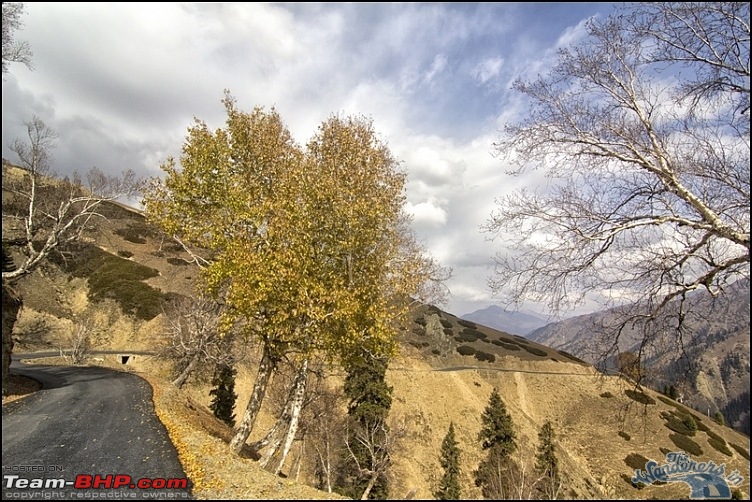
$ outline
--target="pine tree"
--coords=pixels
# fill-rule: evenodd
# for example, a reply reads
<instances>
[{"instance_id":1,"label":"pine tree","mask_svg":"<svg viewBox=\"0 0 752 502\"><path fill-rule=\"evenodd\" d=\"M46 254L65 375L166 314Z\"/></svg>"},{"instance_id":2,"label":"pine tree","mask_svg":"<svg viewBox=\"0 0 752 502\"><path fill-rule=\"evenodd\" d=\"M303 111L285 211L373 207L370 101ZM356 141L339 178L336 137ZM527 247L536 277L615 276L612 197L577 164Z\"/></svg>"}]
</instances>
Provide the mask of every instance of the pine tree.
<instances>
[{"instance_id":1,"label":"pine tree","mask_svg":"<svg viewBox=\"0 0 752 502\"><path fill-rule=\"evenodd\" d=\"M10 284L10 281L3 277L2 280L2 392L4 397L9 391L11 357L14 343L12 334L19 310L21 309L22 303L21 299ZM3 241L2 246L2 272L11 272L16 268L13 260L9 253L7 244Z\"/></svg>"},{"instance_id":2,"label":"pine tree","mask_svg":"<svg viewBox=\"0 0 752 502\"><path fill-rule=\"evenodd\" d=\"M237 397L237 395L234 391L236 370L230 364L220 364L216 369L212 381L213 388L210 393L213 397L210 407L216 417L232 427L235 425L235 416L233 411Z\"/></svg>"},{"instance_id":3,"label":"pine tree","mask_svg":"<svg viewBox=\"0 0 752 502\"><path fill-rule=\"evenodd\" d=\"M500 452L506 455L512 454L516 449L516 436L511 416L507 412L506 407L499 394L498 389L494 388L490 397L488 404L481 417L483 426L479 434L479 438L482 442L482 446L484 450L498 448Z\"/></svg>"},{"instance_id":4,"label":"pine tree","mask_svg":"<svg viewBox=\"0 0 752 502\"><path fill-rule=\"evenodd\" d=\"M483 449L488 451L486 458L482 460L475 474L475 485L481 487L484 497L491 499L498 499L508 497L510 488L508 485L512 470L517 468L510 456L516 451L516 435L511 415L507 412L506 407L495 387L490 397L489 402L481 417L483 426L479 434Z\"/></svg>"},{"instance_id":5,"label":"pine tree","mask_svg":"<svg viewBox=\"0 0 752 502\"><path fill-rule=\"evenodd\" d=\"M461 494L460 483L460 456L461 452L456 441L453 422L452 422L444 439L441 446L441 457L440 462L444 472L438 491L434 494L437 500L458 500Z\"/></svg>"},{"instance_id":6,"label":"pine tree","mask_svg":"<svg viewBox=\"0 0 752 502\"><path fill-rule=\"evenodd\" d=\"M543 425L538 435L539 443L536 458L536 471L543 477L540 489L547 498L554 498L559 487L560 483L558 464L558 460L556 456L554 442L555 435L553 427L550 421L546 421Z\"/></svg>"},{"instance_id":7,"label":"pine tree","mask_svg":"<svg viewBox=\"0 0 752 502\"><path fill-rule=\"evenodd\" d=\"M694 435L698 429L698 425L691 413L687 413L684 418L682 422L690 432L690 435Z\"/></svg>"},{"instance_id":8,"label":"pine tree","mask_svg":"<svg viewBox=\"0 0 752 502\"><path fill-rule=\"evenodd\" d=\"M726 425L725 420L723 413L719 410L718 410L715 415L715 419L718 424L724 426Z\"/></svg>"},{"instance_id":9,"label":"pine tree","mask_svg":"<svg viewBox=\"0 0 752 502\"><path fill-rule=\"evenodd\" d=\"M675 386L674 385L670 385L668 389L668 394L666 395L672 399L676 400L677 396L678 398L678 393Z\"/></svg>"},{"instance_id":10,"label":"pine tree","mask_svg":"<svg viewBox=\"0 0 752 502\"><path fill-rule=\"evenodd\" d=\"M368 489L367 499L384 500L389 498L389 484L387 474L390 462L389 451L385 446L389 429L386 422L392 402L392 387L387 385L385 379L387 364L386 358L374 358L365 354L350 361L344 384L344 391L349 400L348 411L349 427L347 441L348 446L344 452L335 484L335 492L359 500Z\"/></svg>"}]
</instances>

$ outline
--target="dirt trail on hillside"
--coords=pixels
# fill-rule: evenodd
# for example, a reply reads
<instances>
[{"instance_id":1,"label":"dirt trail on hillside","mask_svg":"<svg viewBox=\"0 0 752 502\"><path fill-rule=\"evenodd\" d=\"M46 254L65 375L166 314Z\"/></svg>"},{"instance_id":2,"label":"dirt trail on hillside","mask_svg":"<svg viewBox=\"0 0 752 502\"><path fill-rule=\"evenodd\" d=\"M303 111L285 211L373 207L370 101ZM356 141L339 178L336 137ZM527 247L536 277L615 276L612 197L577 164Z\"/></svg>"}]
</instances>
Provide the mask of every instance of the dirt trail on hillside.
<instances>
[{"instance_id":1,"label":"dirt trail on hillside","mask_svg":"<svg viewBox=\"0 0 752 502\"><path fill-rule=\"evenodd\" d=\"M530 411L528 407L527 397L528 393L527 387L524 378L520 372L514 372L514 381L517 388L517 398L521 409L523 413L529 417L530 415Z\"/></svg>"}]
</instances>

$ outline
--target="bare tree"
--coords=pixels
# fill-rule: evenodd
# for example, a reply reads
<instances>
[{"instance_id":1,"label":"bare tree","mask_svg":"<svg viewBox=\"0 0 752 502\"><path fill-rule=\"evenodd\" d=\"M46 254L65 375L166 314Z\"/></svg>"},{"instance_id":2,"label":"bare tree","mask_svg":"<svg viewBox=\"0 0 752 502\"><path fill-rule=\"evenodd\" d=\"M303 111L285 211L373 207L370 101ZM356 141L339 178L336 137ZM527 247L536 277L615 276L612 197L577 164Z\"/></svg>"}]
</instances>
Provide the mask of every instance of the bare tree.
<instances>
[{"instance_id":1,"label":"bare tree","mask_svg":"<svg viewBox=\"0 0 752 502\"><path fill-rule=\"evenodd\" d=\"M31 63L32 53L27 41L19 41L14 39L14 32L22 27L21 16L24 10L24 4L20 2L2 2L2 72L4 76L9 70L9 63L14 62L22 63L30 69L32 68Z\"/></svg>"},{"instance_id":2,"label":"bare tree","mask_svg":"<svg viewBox=\"0 0 752 502\"><path fill-rule=\"evenodd\" d=\"M750 52L749 3L628 3L606 20L590 19L585 40L562 50L548 72L532 80L518 79L513 86L529 100L530 109L523 120L506 125L496 152L517 164L513 176L541 166L550 180L545 188L518 191L500 199L485 228L509 245L499 253L491 287L513 305L528 300L545 303L552 313L569 310L598 294L601 309L620 305L616 322L607 327L611 344L603 359L618 352L618 340L625 330L639 331L639 357L672 339L674 349L681 346L688 294L702 288L716 296L737 279L749 277L750 247L750 162L749 109Z\"/></svg>"},{"instance_id":3,"label":"bare tree","mask_svg":"<svg viewBox=\"0 0 752 502\"><path fill-rule=\"evenodd\" d=\"M159 352L159 357L172 361L178 369L178 375L172 383L180 389L191 375L200 368L225 364L233 365L237 355L233 352L232 333L226 334L220 329L222 306L211 298L202 295L197 297L182 298L169 306L165 312L167 325L162 342L162 347Z\"/></svg>"},{"instance_id":4,"label":"bare tree","mask_svg":"<svg viewBox=\"0 0 752 502\"><path fill-rule=\"evenodd\" d=\"M482 461L484 472L484 483L482 487L484 498L492 500L530 500L534 499L555 500L564 492L564 484L561 477L551 478L536 468L535 463L532 459L533 453L529 445L523 441L519 448L507 456L493 455Z\"/></svg>"},{"instance_id":5,"label":"bare tree","mask_svg":"<svg viewBox=\"0 0 752 502\"><path fill-rule=\"evenodd\" d=\"M628 378L634 382L641 382L644 372L643 368L638 356L634 353L630 351L626 351L624 352L620 352L617 357L617 367L622 376Z\"/></svg>"},{"instance_id":6,"label":"bare tree","mask_svg":"<svg viewBox=\"0 0 752 502\"><path fill-rule=\"evenodd\" d=\"M482 460L476 472L475 484L480 487L484 498L492 500L519 499L530 498L523 496L531 490L528 481L529 471L521 470L510 455L503 455L491 454Z\"/></svg>"},{"instance_id":7,"label":"bare tree","mask_svg":"<svg viewBox=\"0 0 752 502\"><path fill-rule=\"evenodd\" d=\"M3 269L2 276L3 284L11 283L32 272L54 252L67 244L80 240L94 218L104 217L100 211L104 203L113 202L122 197L133 197L139 192L141 184L133 171L126 171L119 177L108 175L95 167L88 171L84 182L75 172L72 179L57 179L51 171L51 152L58 135L38 117L34 117L27 125L29 142L15 140L10 148L18 157L21 169L14 169L9 165L3 164L3 209L2 216L4 244L19 247L21 258L15 262L15 268ZM8 320L9 329L3 329L3 371L4 379L12 348L11 332L13 323Z\"/></svg>"},{"instance_id":8,"label":"bare tree","mask_svg":"<svg viewBox=\"0 0 752 502\"><path fill-rule=\"evenodd\" d=\"M61 346L59 348L61 356L69 361L73 364L82 364L88 359L91 353L91 336L93 328L93 323L89 320L85 320L77 324L75 329L71 334L68 341L70 343L68 348Z\"/></svg>"},{"instance_id":9,"label":"bare tree","mask_svg":"<svg viewBox=\"0 0 752 502\"><path fill-rule=\"evenodd\" d=\"M125 171L121 177L111 176L95 167L88 171L84 182L75 172L72 179L56 179L51 171L51 152L58 134L46 125L40 118L36 117L26 124L30 142L15 140L10 148L18 156L22 170L18 174L3 173L3 190L12 200L3 203L3 229L13 236L8 242L22 247L25 257L13 271L3 271L3 280L12 280L31 272L60 245L79 240L92 219L104 216L99 212L102 204L137 195L141 185L133 171Z\"/></svg>"},{"instance_id":10,"label":"bare tree","mask_svg":"<svg viewBox=\"0 0 752 502\"><path fill-rule=\"evenodd\" d=\"M361 475L367 476L368 481L360 497L361 500L367 500L374 486L379 478L388 475L392 462L392 456L399 447L401 442L407 434L407 426L405 422L397 423L390 426L382 419L366 420L361 423L352 423L353 430L346 434L347 439L345 443L350 458L354 463L357 470Z\"/></svg>"},{"instance_id":11,"label":"bare tree","mask_svg":"<svg viewBox=\"0 0 752 502\"><path fill-rule=\"evenodd\" d=\"M310 404L304 417L303 426L315 453L315 475L317 482L317 487L330 493L333 492L335 474L338 461L337 451L344 446L343 442L346 435L346 419L344 415L346 400L340 389L329 389L321 377L313 381L318 384L312 390Z\"/></svg>"}]
</instances>

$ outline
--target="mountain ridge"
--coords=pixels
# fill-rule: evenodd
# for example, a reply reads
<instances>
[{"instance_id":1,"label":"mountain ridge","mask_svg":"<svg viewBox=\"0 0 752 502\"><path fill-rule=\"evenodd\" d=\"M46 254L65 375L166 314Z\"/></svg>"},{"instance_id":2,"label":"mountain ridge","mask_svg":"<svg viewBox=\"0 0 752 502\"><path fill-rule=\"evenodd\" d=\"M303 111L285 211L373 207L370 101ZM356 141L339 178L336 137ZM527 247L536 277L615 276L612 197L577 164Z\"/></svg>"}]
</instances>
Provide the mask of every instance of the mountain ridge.
<instances>
[{"instance_id":1,"label":"mountain ridge","mask_svg":"<svg viewBox=\"0 0 752 502\"><path fill-rule=\"evenodd\" d=\"M727 464L729 469L739 469L745 479L741 491L749 493L749 438L720 425L648 389L636 393L634 381L604 374L576 354L449 314L436 306L416 304L398 335L400 351L387 369L387 382L394 390L391 413L395 430L403 426L404 435L393 459L393 498L431 498L438 482L440 445L450 423L454 424L463 454L462 497L477 498L481 495L471 476L484 454L477 440L483 410L493 389L498 388L513 418L519 441L518 462L532 466L540 427L551 420L557 435L556 444L563 472L568 476L566 496L573 498L687 498L687 488L677 485L636 487L630 477L651 458L660 460L668 452L692 443L702 450L692 458ZM165 322L161 311L119 302L118 295L144 290L142 301L156 301L166 295L190 295L199 272L187 253L153 228L138 213L113 206L106 209L107 218L86 231L82 245L67 251L66 260L51 260L16 285L25 302L14 332L18 350L66 349L82 318L93 322L92 348L115 350L154 350ZM161 359L137 356L128 363L127 370L142 372L159 381L160 394L177 396L171 405L188 414L208 410L210 384L196 377L179 392L170 385L173 370ZM190 434L211 439L216 466L191 470L204 472L206 489L197 493L199 498L244 498L243 492L233 490L232 478L221 481L223 460L226 443L203 424ZM127 273L135 265L154 271L130 280L125 290L102 290L102 280L96 280L92 259L76 265L75 256L107 260L111 269ZM252 345L238 372L236 415L249 399L258 359ZM692 414L704 429L691 438L673 432L673 417ZM275 420L274 399L264 405L252 441L260 439ZM301 457L299 483L315 485L315 467L309 457ZM109 364L124 368L116 355L103 355L101 363L90 359L89 364ZM276 483L273 489L253 493L274 493L276 498L295 498ZM327 377L332 389L341 384L341 373L330 372ZM199 447L191 456L192 462L210 461ZM287 466L285 483L295 484L292 466ZM284 393L283 378L269 393ZM178 421L169 428L177 433L187 424Z\"/></svg>"},{"instance_id":2,"label":"mountain ridge","mask_svg":"<svg viewBox=\"0 0 752 502\"><path fill-rule=\"evenodd\" d=\"M652 355L648 353L643 362L645 369L645 383L658 390L673 386L683 396L685 403L698 410L709 410L710 414L720 411L733 426L749 435L749 412L733 402L749 403L750 354L749 281L743 278L732 285L716 299L705 292L696 292L687 307L687 333L683 335L681 351L666 350ZM530 339L548 346L568 351L593 364L614 368L616 363L602 357L609 349L609 340L598 339L599 327L609 323L616 309L612 309L571 318L548 324L528 334ZM619 351L638 353L640 340L639 333L627 329L619 341ZM675 343L673 339L666 339L666 344Z\"/></svg>"},{"instance_id":3,"label":"mountain ridge","mask_svg":"<svg viewBox=\"0 0 752 502\"><path fill-rule=\"evenodd\" d=\"M462 315L461 318L481 324L495 329L504 331L514 334L524 336L538 328L543 326L549 322L538 315L516 311L509 311L498 305L490 305L490 306Z\"/></svg>"}]
</instances>

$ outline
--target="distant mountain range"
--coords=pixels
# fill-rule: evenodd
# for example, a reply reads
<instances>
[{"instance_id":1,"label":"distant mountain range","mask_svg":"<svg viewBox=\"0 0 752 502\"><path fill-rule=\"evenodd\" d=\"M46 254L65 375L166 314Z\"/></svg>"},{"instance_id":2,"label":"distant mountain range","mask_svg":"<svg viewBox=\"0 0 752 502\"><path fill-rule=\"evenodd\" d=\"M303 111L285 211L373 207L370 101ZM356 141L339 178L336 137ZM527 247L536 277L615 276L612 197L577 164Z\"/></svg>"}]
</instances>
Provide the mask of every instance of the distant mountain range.
<instances>
[{"instance_id":1,"label":"distant mountain range","mask_svg":"<svg viewBox=\"0 0 752 502\"><path fill-rule=\"evenodd\" d=\"M686 306L686 331L683 337L683 348L676 346L675 334L667 336L662 350L648 355L644 360L645 378L643 383L659 390L673 386L684 396L684 403L712 416L720 410L729 424L746 434L750 434L750 296L749 279L737 282L715 299L705 292L694 293ZM602 356L614 342L603 335L602 326L612 324L618 313L616 308L548 324L527 334L528 339L553 348L564 350L598 366L615 367L613 361L603 360ZM619 351L639 352L640 334L627 328L619 339Z\"/></svg>"},{"instance_id":2,"label":"distant mountain range","mask_svg":"<svg viewBox=\"0 0 752 502\"><path fill-rule=\"evenodd\" d=\"M533 315L520 312L509 311L499 306L493 305L461 316L462 319L472 321L485 326L509 333L523 336L549 323L544 318Z\"/></svg>"},{"instance_id":3,"label":"distant mountain range","mask_svg":"<svg viewBox=\"0 0 752 502\"><path fill-rule=\"evenodd\" d=\"M433 306L412 304L411 314L397 336L399 350L388 366L387 379L394 392L390 417L404 432L391 458L393 481L389 496L394 499L432 499L438 482L437 471L442 439L453 424L462 456L462 498L482 499L481 491L471 480L471 474L487 453L478 438L482 417L492 391L497 388L512 419L519 443L514 459L522 466L532 466L541 427L548 422L556 428L555 447L564 483L559 496L574 499L686 499L687 488L678 482L652 486L633 485L634 470L677 449L696 448L691 458L726 466L727 473L738 469L744 480L743 497L749 492L749 438L704 416L706 408L697 413L649 389L637 394L631 382L616 375L604 375L571 352L589 335L585 322L569 326L569 320L544 327L562 335L571 350L546 347L520 335L547 324L543 317L491 307L458 318ZM161 349L160 334L169 329L160 302L193 294L199 270L183 247L167 239L137 211L107 203L101 210L106 218L95 219L66 259L52 259L14 285L24 304L14 328L17 352L61 350L72 346L81 320L91 320L91 349L120 353L124 350L151 352ZM726 310L704 315L717 320L702 337L708 346L698 345L703 371L696 379L699 394L711 392L725 411L735 406L734 424L749 407L749 290L746 286L746 319L742 290ZM306 448L300 448L294 466L285 465L286 480L259 491L278 499L306 499L298 483L320 486L318 446L344 447L346 416L336 400L342 389L342 367L315 355L321 366L309 390L322 400L311 400L311 411L331 406L331 419L323 420L318 413L303 413ZM204 465L217 465L224 435L234 436L231 429L212 421L210 383L202 378L187 381L185 394L169 384L172 379L168 362L140 356L129 362L127 369L160 381L162 400L169 403L171 423L190 437L191 447L202 454L191 458L191 466L211 473ZM257 343L249 338L243 363L238 365L236 414L244 410L258 368ZM270 387L271 403L287 394L290 382L285 369ZM540 495L521 469L521 479L512 496L529 499ZM122 367L123 359L114 354L88 360L89 364ZM259 424L272 424L277 420L273 405L261 407ZM690 437L676 429L691 415L699 429ZM252 459L242 459L241 467L251 479L262 469ZM211 498L224 493L221 487L198 492L196 498ZM12 237L7 218L3 224L4 238ZM2 202L7 205L10 199L6 185Z\"/></svg>"}]
</instances>

